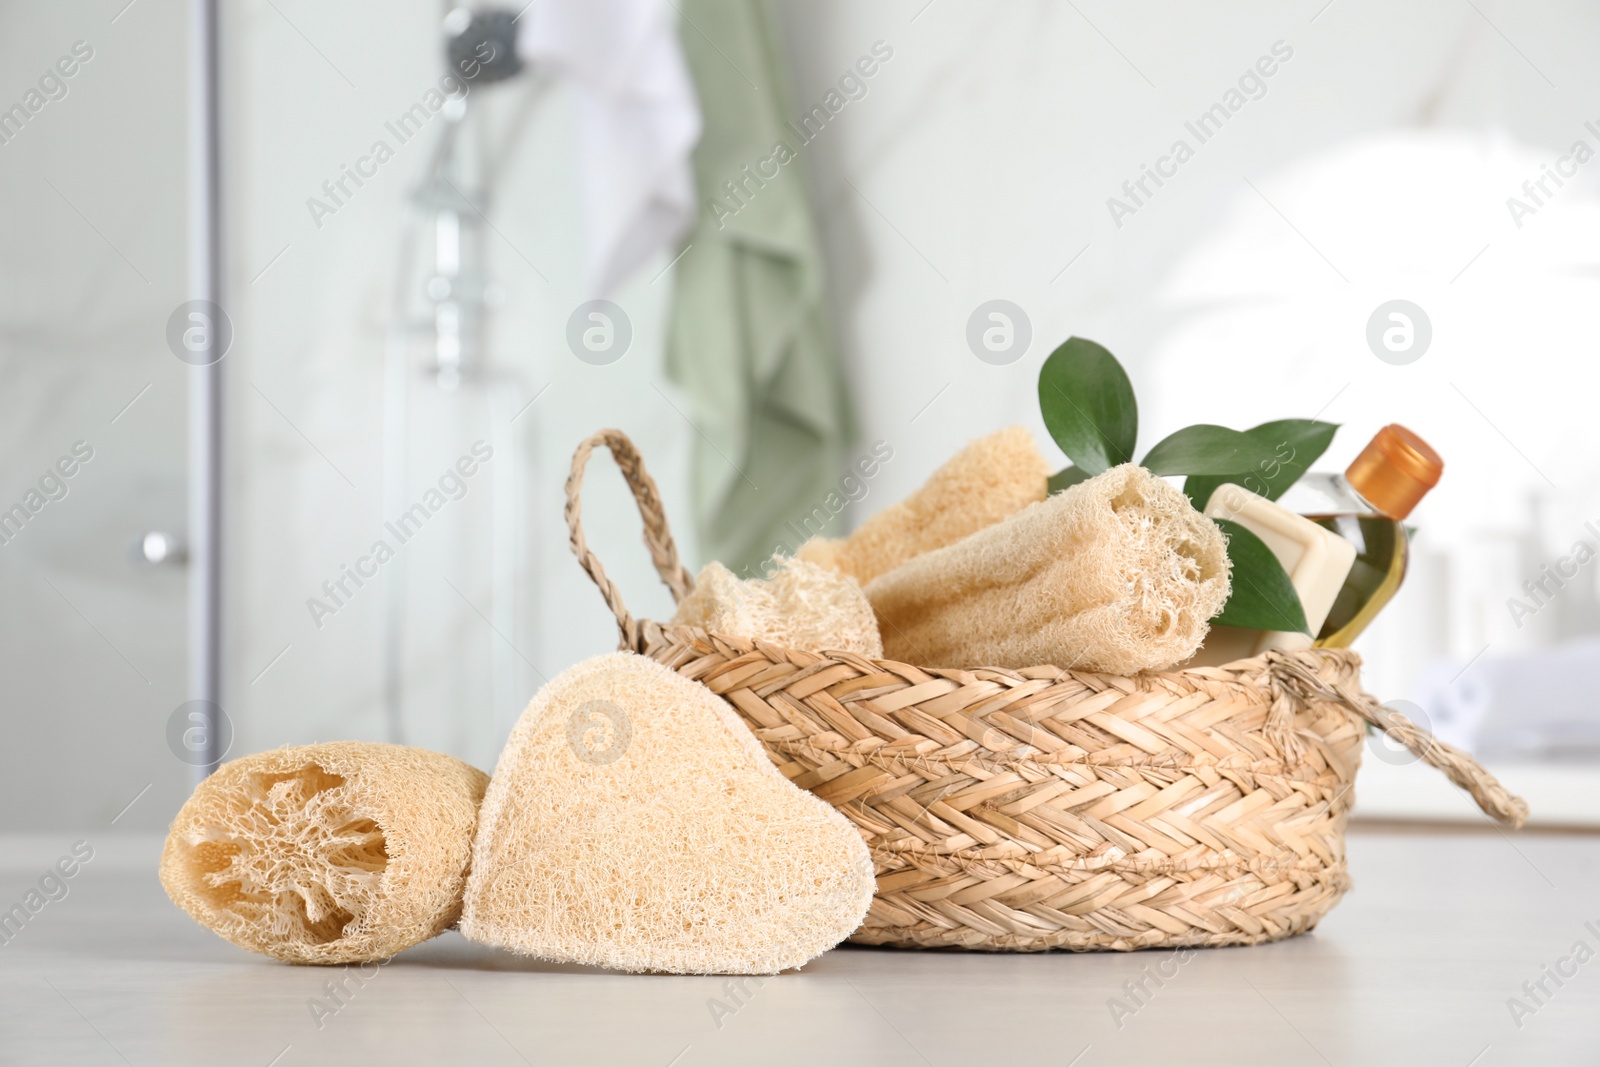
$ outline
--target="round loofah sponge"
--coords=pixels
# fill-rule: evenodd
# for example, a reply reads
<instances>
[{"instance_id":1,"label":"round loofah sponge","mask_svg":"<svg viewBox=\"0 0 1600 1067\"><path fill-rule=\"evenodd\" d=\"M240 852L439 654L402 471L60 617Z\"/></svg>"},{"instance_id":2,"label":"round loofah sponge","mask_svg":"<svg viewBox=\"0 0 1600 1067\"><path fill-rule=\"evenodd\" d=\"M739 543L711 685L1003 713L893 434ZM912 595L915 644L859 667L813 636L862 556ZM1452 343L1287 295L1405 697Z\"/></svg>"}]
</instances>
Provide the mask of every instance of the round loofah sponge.
<instances>
[{"instance_id":1,"label":"round loofah sponge","mask_svg":"<svg viewBox=\"0 0 1600 1067\"><path fill-rule=\"evenodd\" d=\"M550 959L636 972L765 974L799 966L848 937L865 917L876 884L869 853L858 831L834 807L785 780L729 706L707 688L635 653L614 653L581 662L542 687L510 735L483 804L460 929L470 940Z\"/></svg>"},{"instance_id":2,"label":"round loofah sponge","mask_svg":"<svg viewBox=\"0 0 1600 1067\"><path fill-rule=\"evenodd\" d=\"M1124 464L1104 472L950 546L922 555L870 583L865 590L880 619L888 657L916 664L950 668L1055 666L1123 675L1168 668L1190 657L1206 637L1209 619L1221 609L1230 592L1230 565L1221 528L1194 510L1184 494L1138 465Z\"/></svg>"},{"instance_id":3,"label":"round loofah sponge","mask_svg":"<svg viewBox=\"0 0 1600 1067\"><path fill-rule=\"evenodd\" d=\"M823 566L796 559L784 559L772 578L741 580L720 563L714 561L701 570L691 593L680 603L671 622L699 627L713 633L751 637L806 651L834 650L855 652L873 658L881 657L884 651L872 607L855 581Z\"/></svg>"},{"instance_id":4,"label":"round loofah sponge","mask_svg":"<svg viewBox=\"0 0 1600 1067\"><path fill-rule=\"evenodd\" d=\"M915 556L950 544L1002 520L1045 498L1051 469L1026 427L1011 426L970 442L930 476L926 483L909 497L878 512L845 539L812 538L799 548L798 558L843 572L864 585Z\"/></svg>"},{"instance_id":5,"label":"round loofah sponge","mask_svg":"<svg viewBox=\"0 0 1600 1067\"><path fill-rule=\"evenodd\" d=\"M393 744L336 742L273 750L228 762L198 786L172 823L161 860L160 878L171 899L194 919L236 945L291 963L335 964L383 959L442 932L457 920L478 809L489 781L482 772L450 756Z\"/></svg>"}]
</instances>

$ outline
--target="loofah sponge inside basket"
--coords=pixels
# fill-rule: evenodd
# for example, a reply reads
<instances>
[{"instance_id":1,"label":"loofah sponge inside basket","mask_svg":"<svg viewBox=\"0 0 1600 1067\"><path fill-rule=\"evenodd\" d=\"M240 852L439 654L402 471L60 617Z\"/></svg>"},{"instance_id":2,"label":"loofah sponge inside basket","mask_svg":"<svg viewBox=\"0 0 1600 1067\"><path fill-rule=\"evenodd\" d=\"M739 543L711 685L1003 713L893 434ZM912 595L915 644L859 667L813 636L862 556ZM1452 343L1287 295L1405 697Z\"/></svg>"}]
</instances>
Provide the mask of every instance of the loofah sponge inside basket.
<instances>
[{"instance_id":1,"label":"loofah sponge inside basket","mask_svg":"<svg viewBox=\"0 0 1600 1067\"><path fill-rule=\"evenodd\" d=\"M853 580L827 568L796 559L786 559L770 579L741 580L718 561L707 565L696 579L693 591L679 604L671 622L699 627L713 633L751 637L806 651L836 650L854 652L877 659L884 653L873 609L858 585Z\"/></svg>"},{"instance_id":2,"label":"loofah sponge inside basket","mask_svg":"<svg viewBox=\"0 0 1600 1067\"><path fill-rule=\"evenodd\" d=\"M274 750L231 761L199 785L173 822L161 860L160 879L172 900L202 924L236 945L289 962L333 964L381 959L443 931L457 919L476 815L489 780L482 772L446 755L390 744L339 742Z\"/></svg>"},{"instance_id":3,"label":"loofah sponge inside basket","mask_svg":"<svg viewBox=\"0 0 1600 1067\"><path fill-rule=\"evenodd\" d=\"M632 971L763 974L799 966L847 937L862 923L874 891L873 867L862 837L835 808L784 779L730 706L707 688L639 655L615 652L570 667L540 690L512 732L484 801L460 928L469 939L545 958Z\"/></svg>"},{"instance_id":4,"label":"loofah sponge inside basket","mask_svg":"<svg viewBox=\"0 0 1600 1067\"><path fill-rule=\"evenodd\" d=\"M971 442L932 474L926 483L906 499L881 510L844 539L812 538L796 553L799 559L830 567L854 578L862 585L916 556L952 543L1008 517L1046 497L1050 468L1027 429L1014 425Z\"/></svg>"},{"instance_id":5,"label":"loofah sponge inside basket","mask_svg":"<svg viewBox=\"0 0 1600 1067\"><path fill-rule=\"evenodd\" d=\"M865 590L880 619L888 657L912 663L951 668L1056 666L1124 675L1168 668L1190 657L1206 637L1209 619L1221 609L1230 592L1230 565L1221 528L1195 511L1182 493L1138 465L1124 464L1078 484L954 545L920 556L869 584Z\"/></svg>"}]
</instances>

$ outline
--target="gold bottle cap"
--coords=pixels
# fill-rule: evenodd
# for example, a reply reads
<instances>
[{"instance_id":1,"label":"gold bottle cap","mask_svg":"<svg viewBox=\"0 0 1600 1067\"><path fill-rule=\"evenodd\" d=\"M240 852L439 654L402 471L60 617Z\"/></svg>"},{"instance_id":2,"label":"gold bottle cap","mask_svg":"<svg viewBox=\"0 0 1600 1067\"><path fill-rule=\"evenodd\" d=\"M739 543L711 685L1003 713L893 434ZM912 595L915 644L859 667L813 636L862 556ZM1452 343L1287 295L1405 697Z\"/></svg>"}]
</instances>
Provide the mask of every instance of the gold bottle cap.
<instances>
[{"instance_id":1,"label":"gold bottle cap","mask_svg":"<svg viewBox=\"0 0 1600 1067\"><path fill-rule=\"evenodd\" d=\"M1390 424L1381 429L1346 470L1345 475L1352 488L1382 513L1396 520L1404 519L1420 501L1438 482L1442 474L1443 462L1435 450L1413 432L1398 424Z\"/></svg>"}]
</instances>

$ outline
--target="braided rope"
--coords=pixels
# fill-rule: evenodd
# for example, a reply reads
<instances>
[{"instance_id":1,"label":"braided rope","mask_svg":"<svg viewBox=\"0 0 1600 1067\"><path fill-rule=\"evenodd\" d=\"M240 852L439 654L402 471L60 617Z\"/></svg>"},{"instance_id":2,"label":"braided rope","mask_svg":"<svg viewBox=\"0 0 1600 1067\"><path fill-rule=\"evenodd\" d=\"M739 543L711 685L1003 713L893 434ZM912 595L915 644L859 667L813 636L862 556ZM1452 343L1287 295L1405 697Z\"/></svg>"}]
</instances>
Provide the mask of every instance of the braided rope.
<instances>
[{"instance_id":1,"label":"braided rope","mask_svg":"<svg viewBox=\"0 0 1600 1067\"><path fill-rule=\"evenodd\" d=\"M638 621L627 610L620 591L608 578L603 566L587 544L581 521L581 493L588 460L595 448L603 446L608 449L632 492L643 520L643 538L657 571L678 603L693 589L693 580L680 562L657 488L633 442L621 430L603 429L583 441L575 451L565 489L566 496L565 515L569 530L571 547L580 564L595 582L617 621L620 633L620 648L636 651L642 650L642 636Z\"/></svg>"},{"instance_id":2,"label":"braided rope","mask_svg":"<svg viewBox=\"0 0 1600 1067\"><path fill-rule=\"evenodd\" d=\"M1523 826L1529 816L1526 801L1506 790L1493 775L1467 753L1434 737L1401 714L1384 706L1364 692L1352 692L1336 681L1323 681L1304 654L1267 653L1275 694L1289 694L1296 700L1308 703L1314 699L1337 703L1379 729L1424 761L1442 772L1455 784L1469 793L1483 811L1498 821L1516 828Z\"/></svg>"}]
</instances>

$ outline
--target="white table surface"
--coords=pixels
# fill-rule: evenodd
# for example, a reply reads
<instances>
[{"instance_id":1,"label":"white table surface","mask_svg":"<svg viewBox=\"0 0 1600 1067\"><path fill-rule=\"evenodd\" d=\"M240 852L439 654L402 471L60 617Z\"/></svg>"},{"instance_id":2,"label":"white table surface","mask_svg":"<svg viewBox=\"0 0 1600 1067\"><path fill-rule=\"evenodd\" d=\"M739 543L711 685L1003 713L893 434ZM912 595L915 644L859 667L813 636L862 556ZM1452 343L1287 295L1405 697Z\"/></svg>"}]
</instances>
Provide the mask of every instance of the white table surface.
<instances>
[{"instance_id":1,"label":"white table surface","mask_svg":"<svg viewBox=\"0 0 1600 1067\"><path fill-rule=\"evenodd\" d=\"M104 838L63 899L48 904L0 952L0 1064L219 1064L286 1067L308 1064L632 1065L686 1067L715 1064L1090 1067L1103 1064L1443 1065L1600 1064L1600 836L1355 831L1349 839L1355 888L1313 934L1270 946L1199 951L1130 1015L1115 1020L1108 1002L1149 969L1174 970L1165 953L1001 955L838 948L807 967L731 996L727 978L622 975L544 964L475 946L452 933L400 955L318 1022L309 1003L339 971L279 965L234 948L194 924L167 901L154 876L155 840ZM18 901L74 839L0 839L0 909ZM1582 940L1598 955L1582 966L1517 1025L1506 1002Z\"/></svg>"}]
</instances>

